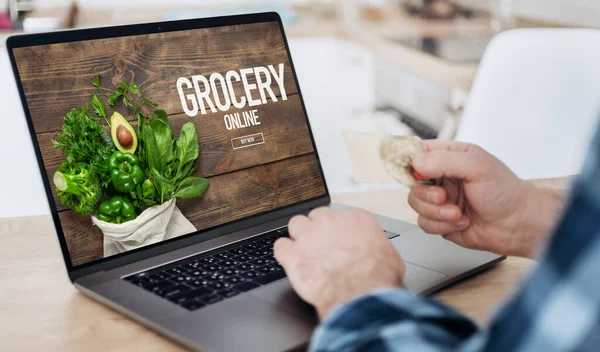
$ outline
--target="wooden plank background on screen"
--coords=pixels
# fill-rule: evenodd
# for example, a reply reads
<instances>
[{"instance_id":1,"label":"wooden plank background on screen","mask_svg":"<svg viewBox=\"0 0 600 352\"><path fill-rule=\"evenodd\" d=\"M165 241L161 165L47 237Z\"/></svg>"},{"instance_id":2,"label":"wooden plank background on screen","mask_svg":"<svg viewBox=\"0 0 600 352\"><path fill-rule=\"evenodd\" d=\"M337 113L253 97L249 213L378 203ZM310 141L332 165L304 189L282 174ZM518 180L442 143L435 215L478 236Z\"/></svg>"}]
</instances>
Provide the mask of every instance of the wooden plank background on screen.
<instances>
[{"instance_id":1,"label":"wooden plank background on screen","mask_svg":"<svg viewBox=\"0 0 600 352\"><path fill-rule=\"evenodd\" d=\"M14 52L48 176L52 175L65 158L60 149L53 148L51 142L59 132L65 115L70 109L89 104L91 93L110 94L121 80L136 83L149 99L159 103L159 108L166 110L176 137L184 123L192 121L197 129L201 148L196 175L210 178L211 184L206 194L200 199L178 200L177 205L197 229L203 229L323 195L325 191L292 71L278 23L275 22L166 33L47 45L16 49ZM233 107L227 111L209 112L192 117L185 114L176 86L177 78L198 75L210 76L214 71L224 75L228 71L272 65L276 66L284 63L284 93L275 81L270 82L277 102L269 98L266 104L240 109ZM58 201L52 183L52 189L73 264L78 265L102 258L102 232L91 224L91 219L64 208ZM255 109L261 125L229 130L225 126L224 115ZM247 148L232 149L231 139L262 132L265 143ZM120 103L117 109L136 127L137 119ZM242 81L232 84L237 97L246 95ZM92 78L100 74L102 93L92 86ZM247 79L250 84L256 83L256 78L250 74ZM109 116L114 111L109 107Z\"/></svg>"}]
</instances>

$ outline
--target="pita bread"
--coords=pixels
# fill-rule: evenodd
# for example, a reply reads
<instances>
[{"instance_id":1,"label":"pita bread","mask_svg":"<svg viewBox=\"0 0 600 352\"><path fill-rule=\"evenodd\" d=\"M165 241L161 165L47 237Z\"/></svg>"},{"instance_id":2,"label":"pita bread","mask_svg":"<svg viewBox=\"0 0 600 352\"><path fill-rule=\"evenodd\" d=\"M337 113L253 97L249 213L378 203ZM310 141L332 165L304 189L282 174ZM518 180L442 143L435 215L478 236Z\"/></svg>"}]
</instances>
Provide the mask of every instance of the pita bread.
<instances>
[{"instance_id":1,"label":"pita bread","mask_svg":"<svg viewBox=\"0 0 600 352\"><path fill-rule=\"evenodd\" d=\"M412 161L413 157L419 153L426 152L420 138L415 136L385 136L381 141L379 151L379 155L383 163L386 172L398 182L406 185L427 184L432 184L431 180L423 181L418 180L413 176Z\"/></svg>"}]
</instances>

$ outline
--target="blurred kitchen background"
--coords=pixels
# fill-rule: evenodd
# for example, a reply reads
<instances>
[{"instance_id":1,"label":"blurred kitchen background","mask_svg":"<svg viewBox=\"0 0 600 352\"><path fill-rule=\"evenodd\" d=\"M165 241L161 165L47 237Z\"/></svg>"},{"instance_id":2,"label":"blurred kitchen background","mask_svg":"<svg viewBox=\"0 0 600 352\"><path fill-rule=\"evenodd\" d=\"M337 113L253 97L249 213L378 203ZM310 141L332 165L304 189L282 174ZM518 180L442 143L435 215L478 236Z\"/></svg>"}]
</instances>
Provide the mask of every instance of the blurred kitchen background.
<instances>
[{"instance_id":1,"label":"blurred kitchen background","mask_svg":"<svg viewBox=\"0 0 600 352\"><path fill-rule=\"evenodd\" d=\"M330 191L336 193L393 188L398 185L362 184L355 182L343 135L344 130L418 135L423 138L454 138L482 56L490 40L497 34L512 28L569 27L600 28L600 1L594 0L285 0L274 1L252 0L78 0L43 0L34 1L0 0L0 76L4 82L0 86L0 95L4 111L0 131L0 165L19 165L20 173L3 176L2 184L28 184L27 190L0 187L0 217L43 214L49 212L15 85L4 48L5 38L14 33L33 32L213 16L236 13L257 12L272 10L279 12L284 22L298 76Z\"/></svg>"}]
</instances>

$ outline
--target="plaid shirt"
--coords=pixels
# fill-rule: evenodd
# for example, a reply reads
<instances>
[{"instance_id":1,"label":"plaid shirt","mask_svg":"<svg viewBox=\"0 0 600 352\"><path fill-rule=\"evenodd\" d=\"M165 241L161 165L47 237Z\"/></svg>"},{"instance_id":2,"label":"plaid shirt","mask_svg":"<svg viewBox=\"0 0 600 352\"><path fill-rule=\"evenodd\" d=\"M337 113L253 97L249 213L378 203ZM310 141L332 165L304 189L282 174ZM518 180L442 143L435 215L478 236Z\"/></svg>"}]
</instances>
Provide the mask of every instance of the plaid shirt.
<instances>
[{"instance_id":1,"label":"plaid shirt","mask_svg":"<svg viewBox=\"0 0 600 352\"><path fill-rule=\"evenodd\" d=\"M399 289L381 290L349 302L335 310L316 330L310 346L311 351L409 351L413 352L430 351L600 351L600 132L596 135L582 173L573 186L566 212L535 269L522 284L516 294L495 316L487 330L480 329L471 321L452 310L435 302L430 298Z\"/></svg>"}]
</instances>

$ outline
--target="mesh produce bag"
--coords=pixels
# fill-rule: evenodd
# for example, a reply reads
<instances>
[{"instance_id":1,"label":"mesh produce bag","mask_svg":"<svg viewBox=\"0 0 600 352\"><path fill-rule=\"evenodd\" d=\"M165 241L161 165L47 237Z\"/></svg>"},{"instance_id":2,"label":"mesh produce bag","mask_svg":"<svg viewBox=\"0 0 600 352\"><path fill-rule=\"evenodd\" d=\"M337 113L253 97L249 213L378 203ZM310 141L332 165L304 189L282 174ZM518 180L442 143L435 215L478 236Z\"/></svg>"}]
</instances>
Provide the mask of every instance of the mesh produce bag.
<instances>
[{"instance_id":1,"label":"mesh produce bag","mask_svg":"<svg viewBox=\"0 0 600 352\"><path fill-rule=\"evenodd\" d=\"M121 224L115 224L102 221L92 215L92 222L101 229L104 234L104 257L106 257L166 240L170 239L196 231L194 226L181 212L176 206L176 201L173 199L162 204L148 208L135 219Z\"/></svg>"}]
</instances>

